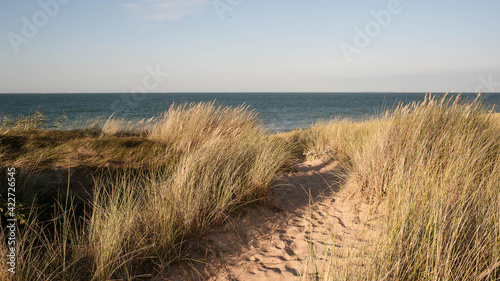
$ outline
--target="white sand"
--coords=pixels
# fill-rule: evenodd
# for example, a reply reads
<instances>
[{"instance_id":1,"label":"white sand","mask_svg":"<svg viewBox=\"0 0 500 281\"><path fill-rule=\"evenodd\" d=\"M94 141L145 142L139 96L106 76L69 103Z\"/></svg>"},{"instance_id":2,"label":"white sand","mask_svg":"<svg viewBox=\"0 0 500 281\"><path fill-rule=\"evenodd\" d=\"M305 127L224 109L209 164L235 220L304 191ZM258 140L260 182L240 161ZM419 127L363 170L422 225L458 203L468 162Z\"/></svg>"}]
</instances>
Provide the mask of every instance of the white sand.
<instances>
[{"instance_id":1,"label":"white sand","mask_svg":"<svg viewBox=\"0 0 500 281\"><path fill-rule=\"evenodd\" d=\"M361 200L347 199L339 194L340 184L338 163L323 163L319 161L310 161L296 165L295 171L282 176L273 189L270 197L275 201L267 206L248 207L242 218L228 222L223 226L215 229L201 241L206 246L207 252L215 253L215 257L204 267L198 270L198 278L193 278L192 272L189 277L184 275L183 279L214 280L285 280L310 279L310 258L313 250L320 264L323 257L326 262L332 261L340 266L346 263L363 266L351 257L365 247L363 240L370 226L367 222L368 212L367 208L361 204ZM347 262L346 255L347 251L354 253ZM330 249L330 255L325 256L326 249ZM278 206L278 210L272 206Z\"/></svg>"}]
</instances>

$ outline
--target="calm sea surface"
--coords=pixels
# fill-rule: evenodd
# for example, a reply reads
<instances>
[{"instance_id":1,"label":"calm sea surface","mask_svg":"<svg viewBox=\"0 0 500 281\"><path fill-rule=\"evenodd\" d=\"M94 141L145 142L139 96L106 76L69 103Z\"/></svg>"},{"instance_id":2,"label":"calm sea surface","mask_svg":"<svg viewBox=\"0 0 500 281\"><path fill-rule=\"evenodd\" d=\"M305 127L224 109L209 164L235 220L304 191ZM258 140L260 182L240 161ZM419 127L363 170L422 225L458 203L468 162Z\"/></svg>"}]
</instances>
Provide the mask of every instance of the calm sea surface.
<instances>
[{"instance_id":1,"label":"calm sea surface","mask_svg":"<svg viewBox=\"0 0 500 281\"><path fill-rule=\"evenodd\" d=\"M85 120L95 118L107 118L114 113L116 117L132 119L148 118L159 115L173 103L208 101L216 100L219 105L239 106L244 103L257 112L261 121L271 130L285 131L307 127L320 119L343 118L360 119L381 114L387 109L391 109L399 102L406 103L425 99L425 93L162 93L153 93L149 94L0 94L0 115L15 117L19 115L27 115L34 112L38 109L47 117L49 126L64 113L71 120ZM500 106L500 93L482 94L484 104L494 106L498 113ZM478 94L462 94L462 99L474 99Z\"/></svg>"}]
</instances>

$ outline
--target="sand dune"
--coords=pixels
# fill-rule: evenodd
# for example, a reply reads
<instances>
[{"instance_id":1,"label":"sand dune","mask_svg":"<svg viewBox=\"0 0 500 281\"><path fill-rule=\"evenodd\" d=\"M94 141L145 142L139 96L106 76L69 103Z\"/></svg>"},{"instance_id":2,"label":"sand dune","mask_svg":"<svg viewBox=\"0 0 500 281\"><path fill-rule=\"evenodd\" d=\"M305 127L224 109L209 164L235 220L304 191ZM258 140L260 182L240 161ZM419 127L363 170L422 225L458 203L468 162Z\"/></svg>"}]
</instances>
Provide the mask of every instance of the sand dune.
<instances>
[{"instance_id":1,"label":"sand dune","mask_svg":"<svg viewBox=\"0 0 500 281\"><path fill-rule=\"evenodd\" d=\"M207 251L214 253L214 257L205 268L197 270L198 278L192 276L188 279L229 280L295 280L311 276L311 256L314 252L317 263L328 262L332 259L338 259L335 263L341 266L345 261L347 251L353 252L363 248L363 237L369 224L362 223L363 210L352 200L343 200L339 193L340 187L338 175L340 170L336 162L309 161L296 165L295 171L282 176L273 188L271 196L272 204L248 208L242 217L212 231L202 242ZM350 255L350 263L355 255Z\"/></svg>"}]
</instances>

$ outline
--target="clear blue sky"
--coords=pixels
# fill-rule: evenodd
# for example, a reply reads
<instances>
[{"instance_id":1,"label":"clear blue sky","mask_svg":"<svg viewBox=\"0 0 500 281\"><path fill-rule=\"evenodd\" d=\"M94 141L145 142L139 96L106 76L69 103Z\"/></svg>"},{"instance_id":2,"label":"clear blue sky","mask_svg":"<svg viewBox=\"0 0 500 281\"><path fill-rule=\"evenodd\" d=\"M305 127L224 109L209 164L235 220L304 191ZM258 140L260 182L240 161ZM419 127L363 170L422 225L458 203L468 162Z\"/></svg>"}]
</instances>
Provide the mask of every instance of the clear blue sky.
<instances>
[{"instance_id":1,"label":"clear blue sky","mask_svg":"<svg viewBox=\"0 0 500 281\"><path fill-rule=\"evenodd\" d=\"M317 0L125 0L0 0L0 92L128 92L146 85L150 92L213 92L290 91L295 92L318 91L458 91L500 91L500 0L461 1L417 0L364 0L357 1ZM150 72L162 72L155 78Z\"/></svg>"}]
</instances>

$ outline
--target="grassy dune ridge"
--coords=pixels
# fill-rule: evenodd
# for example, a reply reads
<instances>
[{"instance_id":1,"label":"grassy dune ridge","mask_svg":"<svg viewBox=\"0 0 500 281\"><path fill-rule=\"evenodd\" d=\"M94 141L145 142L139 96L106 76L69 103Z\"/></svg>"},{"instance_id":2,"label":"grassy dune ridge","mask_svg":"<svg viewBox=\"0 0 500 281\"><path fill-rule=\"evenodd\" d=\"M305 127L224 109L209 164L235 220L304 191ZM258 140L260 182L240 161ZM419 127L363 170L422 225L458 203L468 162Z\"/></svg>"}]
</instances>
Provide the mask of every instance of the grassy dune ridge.
<instances>
[{"instance_id":1,"label":"grassy dune ridge","mask_svg":"<svg viewBox=\"0 0 500 281\"><path fill-rule=\"evenodd\" d=\"M381 210L384 224L380 237L369 237L369 243L376 246L366 256L364 272L352 272L350 268L331 270L332 274L322 276L326 280L498 280L500 276L500 130L499 114L490 114L478 101L462 103L459 99L436 99L429 96L424 102L398 106L393 113L380 119L353 124L345 122L320 123L310 129L310 133L304 137L311 151L324 150L325 144L333 145L332 156L343 159L350 170L346 176L346 188L349 192L362 194L370 202L386 202L386 208Z\"/></svg>"},{"instance_id":2,"label":"grassy dune ridge","mask_svg":"<svg viewBox=\"0 0 500 281\"><path fill-rule=\"evenodd\" d=\"M221 224L238 207L265 197L269 186L297 152L308 157L339 160L344 167L344 192L362 197L381 217L381 231L378 237L368 237L363 266L317 259L312 254L308 264L321 266L321 270L310 268L315 280L499 280L500 271L500 114L492 114L478 100L465 102L449 98L437 99L429 96L424 102L402 105L380 117L358 122L346 120L320 121L311 128L273 135L263 129L255 114L243 106L235 108L217 106L213 103L174 105L160 117L134 122L111 117L99 125L95 122L69 131L50 131L42 129L43 115L38 114L15 121L8 119L0 124L0 155L3 173L8 166L20 167L20 199L40 205L46 201L34 195L33 190L48 189L42 184L45 178L32 182L39 171L88 170L96 173L89 191L88 204L82 209L72 195L78 193L71 178L52 207L50 222L41 222L39 218L47 216L47 208L24 208L27 222L18 229L17 275L13 276L6 272L5 259L0 259L0 280L98 280L139 278L163 274L172 262L183 259L189 241L196 239L212 226ZM1 243L0 254L4 256L8 249ZM44 196L53 201L53 193Z\"/></svg>"},{"instance_id":3,"label":"grassy dune ridge","mask_svg":"<svg viewBox=\"0 0 500 281\"><path fill-rule=\"evenodd\" d=\"M113 278L127 279L154 272L161 273L171 262L182 258L187 241L203 234L209 226L224 222L227 215L237 207L264 197L269 185L290 158L290 147L283 140L270 137L255 118L255 114L244 107L233 108L219 107L212 103L174 105L161 117L144 121L139 127L122 120L109 118L99 132L94 128L56 134L71 134L65 143L56 141L49 145L39 145L39 136L51 133L36 128L13 125L2 127L4 137L10 145L13 137L23 137L23 147L14 149L10 146L3 150L2 156L12 164L26 163L23 153L27 147L37 149L38 155L50 155L53 159L42 163L47 167L69 163L73 166L96 164L100 169L116 165L124 167L112 173L103 173L95 179L89 210L83 214L83 220L77 217L70 197L55 208L54 217L49 225L54 231L44 231L44 225L33 217L19 229L17 274L13 276L2 270L7 267L2 263L1 279L26 280L107 280ZM73 155L84 147L87 157ZM64 162L67 156L73 157L72 161ZM3 242L0 251L6 251ZM51 151L60 153L55 155Z\"/></svg>"}]
</instances>

